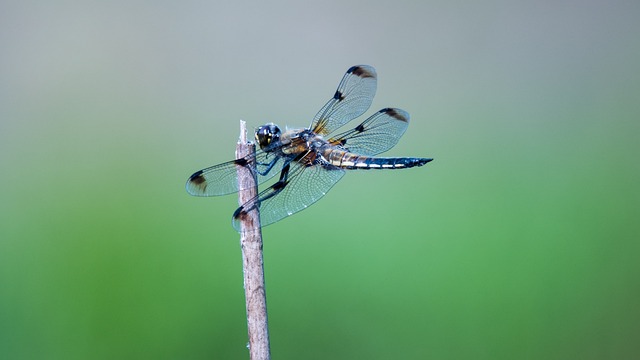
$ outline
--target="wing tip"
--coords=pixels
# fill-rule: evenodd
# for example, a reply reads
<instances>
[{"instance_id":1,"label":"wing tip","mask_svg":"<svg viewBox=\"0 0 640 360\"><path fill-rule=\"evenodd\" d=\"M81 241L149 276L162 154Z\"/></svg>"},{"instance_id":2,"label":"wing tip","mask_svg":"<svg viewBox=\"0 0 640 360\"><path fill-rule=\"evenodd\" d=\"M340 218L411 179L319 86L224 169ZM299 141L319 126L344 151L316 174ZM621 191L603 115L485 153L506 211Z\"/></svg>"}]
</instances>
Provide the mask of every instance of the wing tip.
<instances>
[{"instance_id":1,"label":"wing tip","mask_svg":"<svg viewBox=\"0 0 640 360\"><path fill-rule=\"evenodd\" d=\"M187 181L185 186L188 193L194 196L200 196L205 193L206 187L207 189L207 184L206 180L203 175L203 171L201 170L191 175Z\"/></svg>"},{"instance_id":2,"label":"wing tip","mask_svg":"<svg viewBox=\"0 0 640 360\"><path fill-rule=\"evenodd\" d=\"M375 70L372 66L368 65L357 65L350 67L347 72L347 73L351 73L359 77L364 78L377 78L377 75Z\"/></svg>"},{"instance_id":3,"label":"wing tip","mask_svg":"<svg viewBox=\"0 0 640 360\"><path fill-rule=\"evenodd\" d=\"M385 108L378 111L381 113L385 113L390 116L396 119L397 120L402 121L407 123L410 121L410 117L409 113L404 110L397 108Z\"/></svg>"}]
</instances>

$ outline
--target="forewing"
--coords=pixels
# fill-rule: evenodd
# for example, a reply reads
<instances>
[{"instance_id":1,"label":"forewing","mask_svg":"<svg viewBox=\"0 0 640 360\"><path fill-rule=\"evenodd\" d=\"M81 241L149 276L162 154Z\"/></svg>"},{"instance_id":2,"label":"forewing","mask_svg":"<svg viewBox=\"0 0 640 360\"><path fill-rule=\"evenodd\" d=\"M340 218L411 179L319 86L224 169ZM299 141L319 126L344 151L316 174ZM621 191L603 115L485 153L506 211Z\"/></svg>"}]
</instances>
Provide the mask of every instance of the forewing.
<instances>
[{"instance_id":1,"label":"forewing","mask_svg":"<svg viewBox=\"0 0 640 360\"><path fill-rule=\"evenodd\" d=\"M306 208L317 201L323 196L341 179L345 172L341 169L337 168L327 169L319 165L306 166L297 162L291 164L291 168L286 186L278 192L277 186L273 186L266 189L259 193L256 197L243 205L243 209L252 209L259 204L261 226L263 227L276 222L282 219ZM233 217L233 225L236 230L240 231L240 224L237 218Z\"/></svg>"},{"instance_id":2,"label":"forewing","mask_svg":"<svg viewBox=\"0 0 640 360\"><path fill-rule=\"evenodd\" d=\"M395 108L385 108L375 113L353 129L352 129L333 137L328 141L334 144L343 146L351 152L370 156L379 154L388 150L395 146L408 127L410 115L404 110Z\"/></svg>"},{"instance_id":3,"label":"forewing","mask_svg":"<svg viewBox=\"0 0 640 360\"><path fill-rule=\"evenodd\" d=\"M343 77L334 95L315 116L311 125L311 130L320 135L326 135L334 131L346 123L361 115L370 107L376 91L377 81L376 71L373 67L366 65L358 65L350 68Z\"/></svg>"},{"instance_id":4,"label":"forewing","mask_svg":"<svg viewBox=\"0 0 640 360\"><path fill-rule=\"evenodd\" d=\"M281 170L283 159L275 157L273 154L258 150L255 156L248 156L238 160L234 160L219 164L196 172L190 176L186 183L186 191L193 196L218 196L238 192L237 171L236 165L251 166L255 162L258 174L257 179L259 184L271 178ZM275 161L273 165L269 170L269 164Z\"/></svg>"}]
</instances>

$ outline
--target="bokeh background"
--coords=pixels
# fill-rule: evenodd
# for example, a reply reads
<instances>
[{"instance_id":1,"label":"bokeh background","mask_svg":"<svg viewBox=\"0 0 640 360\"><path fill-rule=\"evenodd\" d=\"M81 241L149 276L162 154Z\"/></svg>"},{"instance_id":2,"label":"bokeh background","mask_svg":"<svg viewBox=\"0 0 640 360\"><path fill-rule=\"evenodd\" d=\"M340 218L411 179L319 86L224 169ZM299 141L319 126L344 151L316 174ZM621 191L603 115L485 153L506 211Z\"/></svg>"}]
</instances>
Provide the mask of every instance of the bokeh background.
<instances>
[{"instance_id":1,"label":"bokeh background","mask_svg":"<svg viewBox=\"0 0 640 360\"><path fill-rule=\"evenodd\" d=\"M229 218L237 205L236 197L198 198L187 196L183 184L193 171L233 158L240 118L252 128L271 120L283 126L305 126L333 92L347 67L363 63L375 66L379 74L378 92L370 113L385 106L403 107L413 115L409 130L389 155L435 157L426 167L404 171L349 173L319 204L264 229L266 278L273 359L633 359L640 353L639 259L640 169L640 1L492 1L486 2L408 1L139 1L2 1L0 9L0 359L248 359L240 247Z\"/></svg>"}]
</instances>

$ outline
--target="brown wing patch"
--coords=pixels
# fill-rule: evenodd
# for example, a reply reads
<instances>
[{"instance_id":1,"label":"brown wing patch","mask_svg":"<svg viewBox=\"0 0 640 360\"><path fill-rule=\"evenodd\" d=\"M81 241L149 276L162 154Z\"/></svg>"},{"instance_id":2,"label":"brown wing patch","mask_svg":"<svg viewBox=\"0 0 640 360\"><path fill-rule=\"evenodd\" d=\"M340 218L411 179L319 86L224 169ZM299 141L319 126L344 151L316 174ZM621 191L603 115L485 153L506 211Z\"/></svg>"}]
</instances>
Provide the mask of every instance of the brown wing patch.
<instances>
[{"instance_id":1,"label":"brown wing patch","mask_svg":"<svg viewBox=\"0 0 640 360\"><path fill-rule=\"evenodd\" d=\"M397 111L396 109L392 108L386 108L379 111L382 112L383 112L392 117L400 121L407 122L409 122L409 119L403 114Z\"/></svg>"},{"instance_id":2,"label":"brown wing patch","mask_svg":"<svg viewBox=\"0 0 640 360\"><path fill-rule=\"evenodd\" d=\"M317 134L322 135L327 135L326 128L328 120L329 119L323 118L319 120L316 125L316 126L311 130Z\"/></svg>"},{"instance_id":3,"label":"brown wing patch","mask_svg":"<svg viewBox=\"0 0 640 360\"><path fill-rule=\"evenodd\" d=\"M361 66L352 66L354 67L350 68L348 72L350 72L357 76L361 77L362 78L374 78L376 77L375 73L373 73Z\"/></svg>"},{"instance_id":4,"label":"brown wing patch","mask_svg":"<svg viewBox=\"0 0 640 360\"><path fill-rule=\"evenodd\" d=\"M195 173L189 178L189 183L192 184L193 188L197 189L201 192L204 193L207 187L207 183L202 171L199 171Z\"/></svg>"}]
</instances>

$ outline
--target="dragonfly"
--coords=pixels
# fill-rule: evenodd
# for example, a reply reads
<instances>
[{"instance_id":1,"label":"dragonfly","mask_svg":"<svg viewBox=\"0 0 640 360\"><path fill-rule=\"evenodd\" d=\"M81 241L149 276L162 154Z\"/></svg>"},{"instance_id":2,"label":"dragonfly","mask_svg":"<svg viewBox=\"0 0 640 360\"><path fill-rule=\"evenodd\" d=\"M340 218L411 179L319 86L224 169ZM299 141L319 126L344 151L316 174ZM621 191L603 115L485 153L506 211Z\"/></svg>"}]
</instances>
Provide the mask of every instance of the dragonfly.
<instances>
[{"instance_id":1,"label":"dragonfly","mask_svg":"<svg viewBox=\"0 0 640 360\"><path fill-rule=\"evenodd\" d=\"M240 206L232 215L232 225L239 232L241 219L254 209L259 209L261 226L267 226L305 209L320 199L343 177L347 170L402 169L422 166L433 160L432 158L400 157L375 157L395 146L408 127L410 115L400 108L383 108L354 127L344 131L337 131L349 122L361 116L371 106L377 87L377 74L374 68L368 65L357 65L348 69L330 100L320 109L307 128L281 130L277 125L270 123L258 127L255 132L255 140L259 147L254 154L209 167L193 173L186 182L186 190L190 195L207 197L231 194L240 190L237 179L237 166L247 166L257 173L257 183L261 184L279 174L276 181Z\"/></svg>"}]
</instances>

